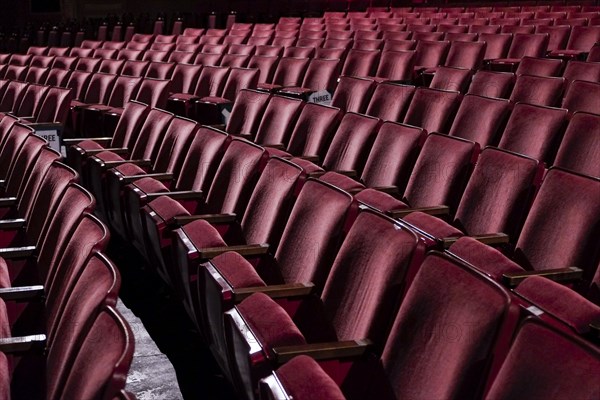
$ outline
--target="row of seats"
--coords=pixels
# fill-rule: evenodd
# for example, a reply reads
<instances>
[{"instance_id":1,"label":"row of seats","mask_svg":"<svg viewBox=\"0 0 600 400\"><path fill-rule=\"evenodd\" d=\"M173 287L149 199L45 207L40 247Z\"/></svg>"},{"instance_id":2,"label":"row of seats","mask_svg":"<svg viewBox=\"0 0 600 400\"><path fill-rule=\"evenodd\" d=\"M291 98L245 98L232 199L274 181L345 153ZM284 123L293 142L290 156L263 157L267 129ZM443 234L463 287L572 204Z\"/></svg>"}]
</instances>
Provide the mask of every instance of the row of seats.
<instances>
[{"instance_id":1,"label":"row of seats","mask_svg":"<svg viewBox=\"0 0 600 400\"><path fill-rule=\"evenodd\" d=\"M510 282L522 282L524 269L543 269L579 265L584 268L581 292L592 299L598 283L590 284L600 256L593 244L600 216L597 202L600 180L553 168L546 174L529 213L525 212L542 177L543 166L534 159L492 148L483 151L469 181L469 193L462 204L464 215L479 224L524 221L524 229L511 240L517 245L515 264L490 247L468 252L478 242L466 236L452 242L450 250L464 256L492 257L493 262L462 261L448 254L430 253L423 262L426 249L443 249L437 239L406 218L395 220L359 205L356 198L322 180L308 179L300 161L269 157L272 150L136 103L129 103L120 123L121 141L125 131L138 131L133 150L124 150L125 158L105 150L99 142L83 141L69 151L70 160L84 171L88 185L104 199L102 211L114 232L135 246L180 298L229 378L236 383L241 395L252 399L260 377L265 377L273 366L305 351L314 355L327 346L309 344L345 339L346 357L364 353L368 337L376 354L386 356L387 376L394 379L382 385L368 385L358 378L374 377L364 371L344 381L344 396L366 398L363 389L376 387L406 396L431 390L431 397L449 397L439 393L481 394L489 372L499 370L517 322L516 299L492 280L500 280L504 274L517 273ZM458 156L471 166L478 148L473 143L434 133L426 140L446 142L422 164L425 177L421 189L445 192L438 176L450 179L440 157ZM598 308L571 291L539 277L520 284L536 295L524 309L554 307L541 296L554 289L565 302L576 301L585 315L576 321L580 330L560 326L569 337L587 334L598 315ZM275 105L283 97L271 97L262 116L257 96L243 103L241 95L269 96L259 92L241 91L234 105L228 131L236 129L233 114L240 112L245 124L259 126L258 132L282 128ZM462 316L470 322L472 340L445 341L433 350L417 339L439 324L435 317ZM343 131L357 133L363 121L373 130L380 124L376 119L346 113L331 141L344 141ZM458 355L442 375L423 354L436 358L442 350ZM389 132L416 131L416 143L425 133L409 126L387 123L381 127L377 139ZM496 320L466 311L460 287L477 308L496 315ZM593 378L564 372L580 391L594 387L575 380ZM399 353L396 333L396 326L417 336L403 336L403 353ZM473 356L470 347L486 342L486 356ZM328 124L335 126L335 109L307 103L303 110L320 108L334 113ZM473 297L473 288L486 286L498 296L483 293ZM518 384L495 384L502 390L523 390ZM411 353L423 361L417 372L408 367L416 362ZM309 111L305 115L325 124L325 118ZM411 321L392 324L402 297L398 319ZM488 200L479 199L482 188L490 192ZM590 210L576 219L572 210ZM292 299L313 294L299 305ZM498 210L494 215L479 210L489 210L488 203ZM478 373L464 378L465 368ZM446 264L454 265L447 273L440 272ZM492 307L492 297L499 300L499 308ZM430 285L438 274L439 287ZM564 321L571 323L572 314L566 313ZM341 378L344 370L343 366L334 376ZM382 146L391 153L398 147ZM489 307L480 307L482 301L490 301ZM537 394L545 386L531 388ZM450 290L457 295L440 296ZM409 179L416 179L416 166ZM504 226L485 229L509 230ZM416 311L428 304L427 312Z\"/></svg>"},{"instance_id":2,"label":"row of seats","mask_svg":"<svg viewBox=\"0 0 600 400\"><path fill-rule=\"evenodd\" d=\"M118 299L120 276L116 268L103 253L109 241L108 228L93 215L95 204L93 196L78 184L79 175L62 162L62 157L29 127L13 116L3 114L0 123L0 172L2 180L1 235L2 257L0 261L0 398L5 399L115 398L131 398L124 390L127 373L133 357L134 343L131 329L115 307Z\"/></svg>"}]
</instances>

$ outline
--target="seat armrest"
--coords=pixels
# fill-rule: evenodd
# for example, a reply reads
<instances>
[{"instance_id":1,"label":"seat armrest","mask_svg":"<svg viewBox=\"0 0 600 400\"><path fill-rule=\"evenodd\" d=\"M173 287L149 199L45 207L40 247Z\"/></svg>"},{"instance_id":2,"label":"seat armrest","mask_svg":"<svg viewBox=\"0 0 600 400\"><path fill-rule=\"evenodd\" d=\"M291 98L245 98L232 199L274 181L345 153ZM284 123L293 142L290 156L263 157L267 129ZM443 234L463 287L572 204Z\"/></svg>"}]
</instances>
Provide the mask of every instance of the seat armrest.
<instances>
[{"instance_id":1,"label":"seat armrest","mask_svg":"<svg viewBox=\"0 0 600 400\"><path fill-rule=\"evenodd\" d=\"M354 170L342 170L340 171L335 171L336 173L352 178L357 178L357 172Z\"/></svg>"},{"instance_id":2,"label":"seat armrest","mask_svg":"<svg viewBox=\"0 0 600 400\"><path fill-rule=\"evenodd\" d=\"M6 207L11 207L16 205L17 203L17 198L15 197L8 197L4 198L0 198L0 206L1 208Z\"/></svg>"},{"instance_id":3,"label":"seat armrest","mask_svg":"<svg viewBox=\"0 0 600 400\"><path fill-rule=\"evenodd\" d=\"M203 259L211 259L215 257L224 253L232 251L246 257L252 257L263 256L268 253L269 245L267 244L259 244L255 245L243 245L231 246L219 247L207 248L199 249L199 257Z\"/></svg>"},{"instance_id":4,"label":"seat armrest","mask_svg":"<svg viewBox=\"0 0 600 400\"><path fill-rule=\"evenodd\" d=\"M175 200L203 200L204 196L203 192L199 191L174 191L170 192L166 192L148 193L146 195L147 200L150 201L157 198L162 196L166 196ZM183 217L175 217L178 218L185 218Z\"/></svg>"},{"instance_id":5,"label":"seat armrest","mask_svg":"<svg viewBox=\"0 0 600 400\"><path fill-rule=\"evenodd\" d=\"M85 150L85 152L88 156L92 156L102 152L109 151L116 154L121 155L125 155L129 154L129 149L125 148L104 148L100 149L95 149Z\"/></svg>"},{"instance_id":6,"label":"seat armrest","mask_svg":"<svg viewBox=\"0 0 600 400\"><path fill-rule=\"evenodd\" d=\"M589 324L589 326L591 335L598 340L599 338L600 340L600 321L596 321Z\"/></svg>"},{"instance_id":7,"label":"seat armrest","mask_svg":"<svg viewBox=\"0 0 600 400\"><path fill-rule=\"evenodd\" d=\"M284 151L286 150L285 145L281 143L277 143L279 144L266 144L262 146L267 147L268 147Z\"/></svg>"},{"instance_id":8,"label":"seat armrest","mask_svg":"<svg viewBox=\"0 0 600 400\"><path fill-rule=\"evenodd\" d=\"M0 220L0 230L12 230L19 229L25 226L25 220L22 218L16 218L18 219L14 219Z\"/></svg>"},{"instance_id":9,"label":"seat armrest","mask_svg":"<svg viewBox=\"0 0 600 400\"><path fill-rule=\"evenodd\" d=\"M122 176L119 181L123 184L128 184L140 179L145 178L153 178L160 181L167 181L173 179L173 174L169 173L151 173L147 174L127 176Z\"/></svg>"},{"instance_id":10,"label":"seat armrest","mask_svg":"<svg viewBox=\"0 0 600 400\"><path fill-rule=\"evenodd\" d=\"M372 346L372 342L368 339L362 339L360 340L354 340L335 342L318 343L301 345L285 346L273 348L273 352L277 363L284 363L299 355L307 355L316 360L320 360L335 359L353 357L359 357L365 354Z\"/></svg>"},{"instance_id":11,"label":"seat armrest","mask_svg":"<svg viewBox=\"0 0 600 400\"><path fill-rule=\"evenodd\" d=\"M43 122L37 123L31 122L33 123L27 123L27 126L31 127L35 130L46 130L61 129L63 125L61 123L55 122Z\"/></svg>"},{"instance_id":12,"label":"seat armrest","mask_svg":"<svg viewBox=\"0 0 600 400\"><path fill-rule=\"evenodd\" d=\"M254 133L242 133L240 134L236 134L235 136L248 140L252 141L254 137Z\"/></svg>"},{"instance_id":13,"label":"seat armrest","mask_svg":"<svg viewBox=\"0 0 600 400\"><path fill-rule=\"evenodd\" d=\"M399 192L399 188L396 186L380 186L376 187L371 188L373 189L387 194L393 195L394 194L398 194Z\"/></svg>"},{"instance_id":14,"label":"seat armrest","mask_svg":"<svg viewBox=\"0 0 600 400\"><path fill-rule=\"evenodd\" d=\"M0 249L0 257L7 259L20 259L25 258L32 257L36 249L36 246L23 246L25 247L1 248Z\"/></svg>"},{"instance_id":15,"label":"seat armrest","mask_svg":"<svg viewBox=\"0 0 600 400\"><path fill-rule=\"evenodd\" d=\"M226 125L224 124L216 124L212 125L208 125L211 127L215 129L222 130L220 131L225 131L226 127Z\"/></svg>"},{"instance_id":16,"label":"seat armrest","mask_svg":"<svg viewBox=\"0 0 600 400\"><path fill-rule=\"evenodd\" d=\"M557 282L565 283L576 282L582 279L583 272L580 268L574 267L569 267L567 268L553 269L533 271L512 272L503 274L502 279L503 284L511 288L519 285L522 281L531 276L542 276Z\"/></svg>"},{"instance_id":17,"label":"seat armrest","mask_svg":"<svg viewBox=\"0 0 600 400\"><path fill-rule=\"evenodd\" d=\"M316 155L305 155L298 157L299 158L313 163L319 165L320 163L320 157Z\"/></svg>"},{"instance_id":18,"label":"seat armrest","mask_svg":"<svg viewBox=\"0 0 600 400\"><path fill-rule=\"evenodd\" d=\"M111 142L113 138L111 137L97 137L95 138L67 138L63 139L63 144L68 145L76 145L82 141L86 140L90 140L99 143L107 143L107 144Z\"/></svg>"},{"instance_id":19,"label":"seat armrest","mask_svg":"<svg viewBox=\"0 0 600 400\"><path fill-rule=\"evenodd\" d=\"M422 212L427 214L436 216L437 215L449 215L449 206L441 206L413 208L392 210L388 213L391 217L395 219L399 219L413 212Z\"/></svg>"},{"instance_id":20,"label":"seat armrest","mask_svg":"<svg viewBox=\"0 0 600 400\"><path fill-rule=\"evenodd\" d=\"M274 299L280 298L301 297L307 296L315 292L315 287L313 283L297 283L293 284L272 285L233 289L234 302L238 303L242 301L246 298L255 293L263 293Z\"/></svg>"},{"instance_id":21,"label":"seat armrest","mask_svg":"<svg viewBox=\"0 0 600 400\"><path fill-rule=\"evenodd\" d=\"M141 167L146 166L151 166L151 160L148 160L141 159L137 160L126 160L108 161L104 162L104 165L106 169L112 168L128 163L137 165Z\"/></svg>"},{"instance_id":22,"label":"seat armrest","mask_svg":"<svg viewBox=\"0 0 600 400\"><path fill-rule=\"evenodd\" d=\"M493 245L504 244L509 243L509 239L510 239L508 235L503 233L493 233L495 234L475 235L468 235L471 237L485 244L489 245ZM455 243L460 237L448 237L443 239L444 248L448 249L451 245Z\"/></svg>"},{"instance_id":23,"label":"seat armrest","mask_svg":"<svg viewBox=\"0 0 600 400\"><path fill-rule=\"evenodd\" d=\"M44 286L40 285L36 285L34 286L28 286L5 288L0 288L0 299L7 301L32 300L40 299L44 296Z\"/></svg>"},{"instance_id":24,"label":"seat armrest","mask_svg":"<svg viewBox=\"0 0 600 400\"><path fill-rule=\"evenodd\" d=\"M7 354L11 354L28 352L36 350L39 351L44 351L46 344L46 337L43 333L38 335L33 335L18 337L4 338L0 339L0 352Z\"/></svg>"},{"instance_id":25,"label":"seat armrest","mask_svg":"<svg viewBox=\"0 0 600 400\"><path fill-rule=\"evenodd\" d=\"M236 222L237 216L235 213L228 213L226 214L205 214L201 215L181 216L175 217L174 220L176 224L182 226L188 223L201 219L206 221L212 224L224 224Z\"/></svg>"}]
</instances>

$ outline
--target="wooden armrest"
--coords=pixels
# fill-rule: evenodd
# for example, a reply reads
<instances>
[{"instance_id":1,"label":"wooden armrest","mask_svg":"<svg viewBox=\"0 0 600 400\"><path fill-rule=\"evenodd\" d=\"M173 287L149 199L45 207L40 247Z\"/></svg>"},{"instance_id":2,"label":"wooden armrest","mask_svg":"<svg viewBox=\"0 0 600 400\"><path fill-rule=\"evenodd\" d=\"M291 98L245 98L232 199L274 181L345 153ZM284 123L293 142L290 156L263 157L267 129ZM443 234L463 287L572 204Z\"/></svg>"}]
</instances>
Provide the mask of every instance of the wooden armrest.
<instances>
[{"instance_id":1,"label":"wooden armrest","mask_svg":"<svg viewBox=\"0 0 600 400\"><path fill-rule=\"evenodd\" d=\"M16 259L27 258L33 256L34 252L35 252L36 248L35 246L23 246L25 247L1 248L0 249L0 257L7 259Z\"/></svg>"},{"instance_id":2,"label":"wooden armrest","mask_svg":"<svg viewBox=\"0 0 600 400\"><path fill-rule=\"evenodd\" d=\"M40 285L33 286L27 286L7 288L0 288L0 298L5 301L31 300L36 299L42 298L44 294L44 286Z\"/></svg>"},{"instance_id":3,"label":"wooden armrest","mask_svg":"<svg viewBox=\"0 0 600 400\"><path fill-rule=\"evenodd\" d=\"M178 216L173 219L176 224L181 226L194 221L201 219L206 221L212 224L223 224L235 222L238 216L234 213L228 213L226 214L206 214L186 216Z\"/></svg>"},{"instance_id":4,"label":"wooden armrest","mask_svg":"<svg viewBox=\"0 0 600 400\"><path fill-rule=\"evenodd\" d=\"M315 164L319 164L320 162L320 157L316 155L304 155L297 158L311 162Z\"/></svg>"},{"instance_id":5,"label":"wooden armrest","mask_svg":"<svg viewBox=\"0 0 600 400\"><path fill-rule=\"evenodd\" d=\"M45 122L41 123L27 123L27 126L31 127L35 130L55 130L62 129L62 124L61 124L57 122Z\"/></svg>"},{"instance_id":6,"label":"wooden armrest","mask_svg":"<svg viewBox=\"0 0 600 400\"><path fill-rule=\"evenodd\" d=\"M396 210L392 210L388 213L391 217L395 219L399 219L413 212L422 212L433 216L440 215L449 215L449 206L441 206L427 207L402 209Z\"/></svg>"},{"instance_id":7,"label":"wooden armrest","mask_svg":"<svg viewBox=\"0 0 600 400\"><path fill-rule=\"evenodd\" d=\"M357 357L364 355L373 343L367 339L356 340L299 345L289 346L281 346L272 349L277 363L284 363L299 355L307 355L317 360L336 359L340 358Z\"/></svg>"},{"instance_id":8,"label":"wooden armrest","mask_svg":"<svg viewBox=\"0 0 600 400\"><path fill-rule=\"evenodd\" d=\"M315 291L315 287L313 283L298 283L294 284L273 285L244 288L235 289L233 290L234 302L238 303L242 301L246 298L255 293L263 293L274 299L281 298L298 297L302 297L310 295Z\"/></svg>"},{"instance_id":9,"label":"wooden armrest","mask_svg":"<svg viewBox=\"0 0 600 400\"><path fill-rule=\"evenodd\" d=\"M341 171L335 171L336 173L352 178L357 178L357 172L353 170L343 170Z\"/></svg>"},{"instance_id":10,"label":"wooden armrest","mask_svg":"<svg viewBox=\"0 0 600 400\"><path fill-rule=\"evenodd\" d=\"M378 191L392 195L394 194L398 194L399 192L399 190L397 186L381 186L372 188Z\"/></svg>"},{"instance_id":11,"label":"wooden armrest","mask_svg":"<svg viewBox=\"0 0 600 400\"><path fill-rule=\"evenodd\" d=\"M267 254L269 248L269 244L259 244L255 245L243 245L220 247L208 248L204 248L199 250L199 254L200 258L205 259L211 259L217 256L230 251L236 252L241 255L246 257L253 256L262 256Z\"/></svg>"},{"instance_id":12,"label":"wooden armrest","mask_svg":"<svg viewBox=\"0 0 600 400\"><path fill-rule=\"evenodd\" d=\"M125 155L129 154L129 150L126 148L110 148L106 149L95 149L85 150L85 152L88 156L92 156L105 151L109 151L116 154L121 155Z\"/></svg>"},{"instance_id":13,"label":"wooden armrest","mask_svg":"<svg viewBox=\"0 0 600 400\"><path fill-rule=\"evenodd\" d=\"M0 207L11 207L16 205L17 203L17 198L15 197L7 197L5 198L1 198L0 201Z\"/></svg>"},{"instance_id":14,"label":"wooden armrest","mask_svg":"<svg viewBox=\"0 0 600 400\"><path fill-rule=\"evenodd\" d=\"M154 199L162 196L166 196L171 198L175 200L203 200L204 196L203 192L199 191L175 191L171 192L167 192L147 193L146 198L150 201ZM184 218L182 217L175 217L178 218Z\"/></svg>"},{"instance_id":15,"label":"wooden armrest","mask_svg":"<svg viewBox=\"0 0 600 400\"><path fill-rule=\"evenodd\" d=\"M0 230L11 230L23 228L25 224L25 220L22 218L16 218L18 219L14 219L0 220Z\"/></svg>"},{"instance_id":16,"label":"wooden armrest","mask_svg":"<svg viewBox=\"0 0 600 400\"><path fill-rule=\"evenodd\" d=\"M81 142L85 140L89 140L94 141L99 143L103 142L105 143L109 143L111 142L113 138L111 137L97 137L95 138L67 138L63 139L63 143L66 145L76 145Z\"/></svg>"},{"instance_id":17,"label":"wooden armrest","mask_svg":"<svg viewBox=\"0 0 600 400\"><path fill-rule=\"evenodd\" d=\"M125 160L107 161L103 162L105 167L108 168L113 168L119 166L123 164L129 163L137 165L141 167L144 166L150 166L151 164L151 160L145 160L141 159L139 160Z\"/></svg>"},{"instance_id":18,"label":"wooden armrest","mask_svg":"<svg viewBox=\"0 0 600 400\"><path fill-rule=\"evenodd\" d=\"M153 178L160 181L168 181L173 179L173 174L169 173L151 173L147 174L144 174L128 176L123 176L120 178L120 182L124 184L128 184L135 181L140 179L150 177L148 178Z\"/></svg>"},{"instance_id":19,"label":"wooden armrest","mask_svg":"<svg viewBox=\"0 0 600 400\"><path fill-rule=\"evenodd\" d=\"M46 343L46 337L43 333L38 335L33 335L18 337L4 338L0 339L0 352L7 354L10 354L28 352L34 350L44 350Z\"/></svg>"},{"instance_id":20,"label":"wooden armrest","mask_svg":"<svg viewBox=\"0 0 600 400\"><path fill-rule=\"evenodd\" d=\"M469 236L485 244L490 245L504 244L509 242L509 235L502 233L494 233L496 234L474 235ZM448 248L457 241L461 237L448 237L443 239L444 248Z\"/></svg>"},{"instance_id":21,"label":"wooden armrest","mask_svg":"<svg viewBox=\"0 0 600 400\"><path fill-rule=\"evenodd\" d=\"M583 270L576 267L568 267L570 268L551 269L545 270L516 272L506 273L502 275L502 283L509 287L517 287L525 278L532 276L542 276L557 282L576 282L582 279L583 274Z\"/></svg>"},{"instance_id":22,"label":"wooden armrest","mask_svg":"<svg viewBox=\"0 0 600 400\"><path fill-rule=\"evenodd\" d=\"M277 144L268 144L264 145L264 147L268 147L284 151L286 150L285 145L281 143Z\"/></svg>"}]
</instances>

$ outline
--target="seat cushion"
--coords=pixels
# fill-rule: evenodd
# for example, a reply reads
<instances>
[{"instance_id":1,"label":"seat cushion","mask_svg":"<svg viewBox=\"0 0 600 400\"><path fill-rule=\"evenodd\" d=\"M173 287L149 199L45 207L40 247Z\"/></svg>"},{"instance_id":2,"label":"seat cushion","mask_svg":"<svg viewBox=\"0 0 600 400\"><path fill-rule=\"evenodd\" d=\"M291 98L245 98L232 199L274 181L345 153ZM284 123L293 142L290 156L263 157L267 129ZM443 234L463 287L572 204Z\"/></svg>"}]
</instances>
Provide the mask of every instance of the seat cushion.
<instances>
[{"instance_id":1,"label":"seat cushion","mask_svg":"<svg viewBox=\"0 0 600 400\"><path fill-rule=\"evenodd\" d=\"M220 104L232 104L231 100L226 99L221 97L217 97L207 96L209 97L204 97L199 100L199 102L203 103Z\"/></svg>"},{"instance_id":2,"label":"seat cushion","mask_svg":"<svg viewBox=\"0 0 600 400\"><path fill-rule=\"evenodd\" d=\"M95 157L101 160L106 162L115 161L125 161L122 157L115 153L110 151L104 151L95 155Z\"/></svg>"},{"instance_id":3,"label":"seat cushion","mask_svg":"<svg viewBox=\"0 0 600 400\"><path fill-rule=\"evenodd\" d=\"M191 222L182 227L182 229L197 249L200 249L214 247L224 247L228 245L222 238L217 230L209 223L205 220L200 219Z\"/></svg>"},{"instance_id":4,"label":"seat cushion","mask_svg":"<svg viewBox=\"0 0 600 400\"><path fill-rule=\"evenodd\" d=\"M457 237L464 236L463 232L440 219L434 216L421 212L412 212L403 218L403 220L415 226L437 238Z\"/></svg>"},{"instance_id":5,"label":"seat cushion","mask_svg":"<svg viewBox=\"0 0 600 400\"><path fill-rule=\"evenodd\" d=\"M294 158L290 160L299 166L304 169L304 170L307 174L320 173L324 172L324 169L313 163L309 161L299 158Z\"/></svg>"},{"instance_id":6,"label":"seat cushion","mask_svg":"<svg viewBox=\"0 0 600 400\"><path fill-rule=\"evenodd\" d=\"M124 163L114 168L115 170L119 172L123 175L126 176L130 176L141 175L146 174L146 171L137 165L132 163Z\"/></svg>"},{"instance_id":7,"label":"seat cushion","mask_svg":"<svg viewBox=\"0 0 600 400\"><path fill-rule=\"evenodd\" d=\"M471 237L462 237L450 246L449 251L471 264L478 269L488 274L495 280L500 280L504 273L517 272L522 272L523 268L513 262L500 252L492 247L482 243Z\"/></svg>"},{"instance_id":8,"label":"seat cushion","mask_svg":"<svg viewBox=\"0 0 600 400\"><path fill-rule=\"evenodd\" d=\"M266 286L265 282L260 277L250 262L248 261L237 252L227 252L215 257L212 261L212 263L215 267L227 281L232 288L240 288Z\"/></svg>"},{"instance_id":9,"label":"seat cushion","mask_svg":"<svg viewBox=\"0 0 600 400\"><path fill-rule=\"evenodd\" d=\"M157 215L165 221L168 221L177 216L186 216L190 215L188 211L178 202L166 196L161 196L148 203L148 207L152 209Z\"/></svg>"},{"instance_id":10,"label":"seat cushion","mask_svg":"<svg viewBox=\"0 0 600 400\"><path fill-rule=\"evenodd\" d=\"M297 345L305 344L306 340L287 313L273 300L263 293L255 293L244 300L236 307L248 325L267 354L272 355L272 348L280 346Z\"/></svg>"},{"instance_id":11,"label":"seat cushion","mask_svg":"<svg viewBox=\"0 0 600 400\"><path fill-rule=\"evenodd\" d=\"M285 389L287 395L295 399L330 400L343 400L345 398L341 391L334 381L323 370L315 360L308 356L302 355L294 358L279 368L276 373L279 380Z\"/></svg>"},{"instance_id":12,"label":"seat cushion","mask_svg":"<svg viewBox=\"0 0 600 400\"><path fill-rule=\"evenodd\" d=\"M198 96L194 94L182 93L178 93L170 96L169 100L182 101L190 101L190 100L198 98Z\"/></svg>"},{"instance_id":13,"label":"seat cushion","mask_svg":"<svg viewBox=\"0 0 600 400\"><path fill-rule=\"evenodd\" d=\"M368 188L355 195L355 199L382 212L389 212L393 210L405 209L408 208L408 205L401 201L388 194L371 188Z\"/></svg>"},{"instance_id":14,"label":"seat cushion","mask_svg":"<svg viewBox=\"0 0 600 400\"><path fill-rule=\"evenodd\" d=\"M334 172L328 172L318 178L323 181L331 184L337 187L347 191L359 191L365 189L365 186L361 183L347 176Z\"/></svg>"},{"instance_id":15,"label":"seat cushion","mask_svg":"<svg viewBox=\"0 0 600 400\"><path fill-rule=\"evenodd\" d=\"M11 283L8 268L8 266L5 259L1 258L0 259L0 288L9 288L11 287Z\"/></svg>"},{"instance_id":16,"label":"seat cushion","mask_svg":"<svg viewBox=\"0 0 600 400\"><path fill-rule=\"evenodd\" d=\"M163 183L153 178L149 177L146 177L139 179L132 183L132 185L139 189L144 193L148 194L149 193L153 193L168 192L169 190Z\"/></svg>"},{"instance_id":17,"label":"seat cushion","mask_svg":"<svg viewBox=\"0 0 600 400\"><path fill-rule=\"evenodd\" d=\"M76 144L78 147L85 150L96 150L101 149L104 147L103 146L96 142L92 140L84 140Z\"/></svg>"},{"instance_id":18,"label":"seat cushion","mask_svg":"<svg viewBox=\"0 0 600 400\"><path fill-rule=\"evenodd\" d=\"M266 149L269 155L270 156L274 156L284 158L292 158L292 155L289 153L283 150L271 147L267 147L264 149Z\"/></svg>"}]
</instances>

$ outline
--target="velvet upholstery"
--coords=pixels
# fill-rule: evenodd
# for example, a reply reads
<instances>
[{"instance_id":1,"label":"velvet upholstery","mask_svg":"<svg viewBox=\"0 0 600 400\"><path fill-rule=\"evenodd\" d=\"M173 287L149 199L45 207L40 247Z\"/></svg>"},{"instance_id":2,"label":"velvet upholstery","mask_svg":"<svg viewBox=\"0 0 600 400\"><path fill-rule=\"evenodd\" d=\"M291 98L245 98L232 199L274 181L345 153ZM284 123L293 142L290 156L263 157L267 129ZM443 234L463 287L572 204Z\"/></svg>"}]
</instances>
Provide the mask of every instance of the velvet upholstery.
<instances>
[{"instance_id":1,"label":"velvet upholstery","mask_svg":"<svg viewBox=\"0 0 600 400\"><path fill-rule=\"evenodd\" d=\"M374 76L376 71L377 65L381 52L378 50L359 50L353 49L348 52L342 71L343 75L355 77L363 77Z\"/></svg>"},{"instance_id":2,"label":"velvet upholstery","mask_svg":"<svg viewBox=\"0 0 600 400\"><path fill-rule=\"evenodd\" d=\"M516 397L537 398L594 398L600 396L600 389L597 383L597 377L600 372L600 353L596 347L574 337L559 331L533 319L529 319L520 328L500 371L485 398L491 400L511 399Z\"/></svg>"},{"instance_id":3,"label":"velvet upholstery","mask_svg":"<svg viewBox=\"0 0 600 400\"><path fill-rule=\"evenodd\" d=\"M588 175L595 177L600 177L600 163L596 162L600 157L600 138L597 137L600 133L600 117L593 114L578 112L572 116L557 153L556 157L554 161L554 165Z\"/></svg>"},{"instance_id":4,"label":"velvet upholstery","mask_svg":"<svg viewBox=\"0 0 600 400\"><path fill-rule=\"evenodd\" d=\"M447 57L444 65L450 67L466 68L469 69L474 70L480 67L484 57L487 45L485 42L477 41L470 42L466 41L451 41Z\"/></svg>"},{"instance_id":5,"label":"velvet upholstery","mask_svg":"<svg viewBox=\"0 0 600 400\"><path fill-rule=\"evenodd\" d=\"M282 144L286 145L292 132L293 127L302 109L303 103L301 100L288 98L281 96L272 96L267 105L258 128L254 141L258 144L264 145L275 144Z\"/></svg>"},{"instance_id":6,"label":"velvet upholstery","mask_svg":"<svg viewBox=\"0 0 600 400\"><path fill-rule=\"evenodd\" d=\"M418 68L432 68L444 64L450 45L450 43L446 41L436 41L422 40L424 41L417 41L415 65Z\"/></svg>"},{"instance_id":7,"label":"velvet upholstery","mask_svg":"<svg viewBox=\"0 0 600 400\"><path fill-rule=\"evenodd\" d=\"M522 58L515 73L517 75L530 75L551 77L560 76L563 64L562 60L556 59L532 57L527 56Z\"/></svg>"},{"instance_id":8,"label":"velvet upholstery","mask_svg":"<svg viewBox=\"0 0 600 400\"><path fill-rule=\"evenodd\" d=\"M514 74L509 73L480 70L473 76L472 81L467 93L487 97L509 99L515 80Z\"/></svg>"},{"instance_id":9,"label":"velvet upholstery","mask_svg":"<svg viewBox=\"0 0 600 400\"><path fill-rule=\"evenodd\" d=\"M385 82L377 85L366 110L366 114L380 119L384 121L401 121L404 117L406 111L416 88L412 86L399 85Z\"/></svg>"},{"instance_id":10,"label":"velvet upholstery","mask_svg":"<svg viewBox=\"0 0 600 400\"><path fill-rule=\"evenodd\" d=\"M254 134L257 132L262 116L270 98L269 94L246 89L242 89L238 94L234 103L227 126L227 132L231 134Z\"/></svg>"},{"instance_id":11,"label":"velvet upholstery","mask_svg":"<svg viewBox=\"0 0 600 400\"><path fill-rule=\"evenodd\" d=\"M497 144L501 133L511 112L510 103L506 100L491 98L471 94L465 96L461 103L448 135L459 137L479 143L481 147Z\"/></svg>"},{"instance_id":12,"label":"velvet upholstery","mask_svg":"<svg viewBox=\"0 0 600 400\"><path fill-rule=\"evenodd\" d=\"M370 79L365 79L348 76L342 76L334 94L332 100L332 106L339 108L346 112L353 112L360 113L365 112L372 95L375 85L374 81Z\"/></svg>"},{"instance_id":13,"label":"velvet upholstery","mask_svg":"<svg viewBox=\"0 0 600 400\"><path fill-rule=\"evenodd\" d=\"M568 114L566 110L546 107L537 106L532 104L519 103L515 106L511 115L508 121L500 142L498 147L508 150L524 154L536 159L550 163L553 159L563 134Z\"/></svg>"},{"instance_id":14,"label":"velvet upholstery","mask_svg":"<svg viewBox=\"0 0 600 400\"><path fill-rule=\"evenodd\" d=\"M382 52L380 61L374 76L380 80L405 81L411 80L415 64L419 56L417 52L412 50L395 51L387 50Z\"/></svg>"},{"instance_id":15,"label":"velvet upholstery","mask_svg":"<svg viewBox=\"0 0 600 400\"><path fill-rule=\"evenodd\" d=\"M560 102L564 87L565 78L553 77L544 77L528 75L519 75L517 79L511 95L510 100L515 103L520 102L536 105L549 106L557 106Z\"/></svg>"},{"instance_id":16,"label":"velvet upholstery","mask_svg":"<svg viewBox=\"0 0 600 400\"><path fill-rule=\"evenodd\" d=\"M430 88L435 89L457 91L465 93L470 83L473 73L470 69L453 67L439 66L437 68L433 78L429 86Z\"/></svg>"},{"instance_id":17,"label":"velvet upholstery","mask_svg":"<svg viewBox=\"0 0 600 400\"><path fill-rule=\"evenodd\" d=\"M600 83L582 81L578 80L571 83L568 90L564 96L562 104L562 108L568 109L572 113L580 111L596 114L600 114L600 104L597 100L600 93Z\"/></svg>"},{"instance_id":18,"label":"velvet upholstery","mask_svg":"<svg viewBox=\"0 0 600 400\"><path fill-rule=\"evenodd\" d=\"M444 91L426 88L418 88L415 92L403 122L407 124L423 128L429 132L439 132L444 133L448 132L454 117L459 106L460 96L459 92Z\"/></svg>"},{"instance_id":19,"label":"velvet upholstery","mask_svg":"<svg viewBox=\"0 0 600 400\"><path fill-rule=\"evenodd\" d=\"M337 108L308 103L302 109L291 134L287 148L289 153L298 156L318 156L322 159L325 155L329 145L342 117L341 111Z\"/></svg>"}]
</instances>

